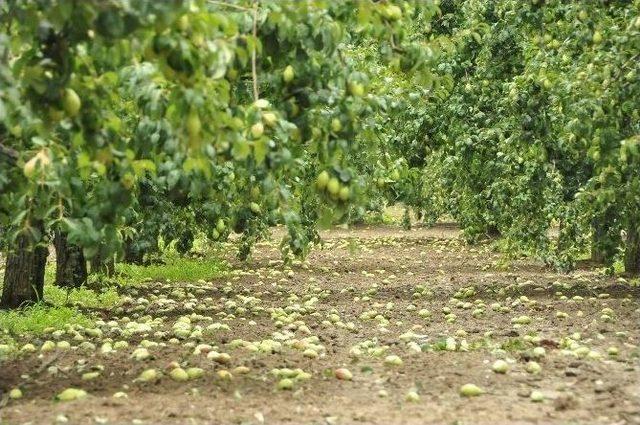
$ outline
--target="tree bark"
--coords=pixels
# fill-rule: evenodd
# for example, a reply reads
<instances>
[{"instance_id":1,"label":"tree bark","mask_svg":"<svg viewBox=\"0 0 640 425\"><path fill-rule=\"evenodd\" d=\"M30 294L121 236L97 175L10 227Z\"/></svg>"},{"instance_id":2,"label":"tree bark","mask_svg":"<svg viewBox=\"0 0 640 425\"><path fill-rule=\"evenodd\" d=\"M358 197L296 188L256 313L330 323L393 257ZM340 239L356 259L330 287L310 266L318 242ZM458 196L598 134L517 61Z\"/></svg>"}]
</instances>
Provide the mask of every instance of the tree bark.
<instances>
[{"instance_id":1,"label":"tree bark","mask_svg":"<svg viewBox=\"0 0 640 425\"><path fill-rule=\"evenodd\" d=\"M488 237L492 239L496 239L501 237L501 233L497 226L495 225L489 225L487 228L486 233Z\"/></svg>"},{"instance_id":2,"label":"tree bark","mask_svg":"<svg viewBox=\"0 0 640 425\"><path fill-rule=\"evenodd\" d=\"M625 272L632 275L640 275L640 226L631 226L628 230L626 243L624 265L625 263Z\"/></svg>"},{"instance_id":3,"label":"tree bark","mask_svg":"<svg viewBox=\"0 0 640 425\"><path fill-rule=\"evenodd\" d=\"M115 261L113 256L106 256L101 247L99 252L90 260L90 269L91 273L102 273L110 277L114 275L115 269Z\"/></svg>"},{"instance_id":4,"label":"tree bark","mask_svg":"<svg viewBox=\"0 0 640 425\"><path fill-rule=\"evenodd\" d=\"M606 260L607 256L606 250L603 244L606 238L607 234L606 230L603 225L593 224L593 233L591 245L591 261L599 264L603 264Z\"/></svg>"},{"instance_id":5,"label":"tree bark","mask_svg":"<svg viewBox=\"0 0 640 425\"><path fill-rule=\"evenodd\" d=\"M55 284L60 287L72 287L76 288L81 286L86 283L88 275L86 261L82 250L79 246L69 243L66 234L56 230L54 240L54 244L56 252L56 277Z\"/></svg>"},{"instance_id":6,"label":"tree bark","mask_svg":"<svg viewBox=\"0 0 640 425\"><path fill-rule=\"evenodd\" d=\"M48 250L46 246L34 245L28 236L21 234L18 238L16 243L12 248L7 257L2 296L0 302L0 308L16 308L43 300L45 264L48 254Z\"/></svg>"}]
</instances>

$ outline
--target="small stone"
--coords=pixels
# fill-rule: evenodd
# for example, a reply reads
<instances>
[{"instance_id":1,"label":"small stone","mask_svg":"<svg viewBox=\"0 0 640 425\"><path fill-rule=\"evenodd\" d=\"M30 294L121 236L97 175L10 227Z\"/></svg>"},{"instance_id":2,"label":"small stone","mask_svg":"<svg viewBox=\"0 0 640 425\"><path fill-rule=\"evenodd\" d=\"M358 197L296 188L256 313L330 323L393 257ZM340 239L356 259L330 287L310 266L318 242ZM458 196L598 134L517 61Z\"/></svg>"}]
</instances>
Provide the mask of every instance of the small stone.
<instances>
[{"instance_id":1,"label":"small stone","mask_svg":"<svg viewBox=\"0 0 640 425\"><path fill-rule=\"evenodd\" d=\"M565 370L565 376L570 377L574 377L578 376L579 372L577 369L571 368L569 368Z\"/></svg>"}]
</instances>

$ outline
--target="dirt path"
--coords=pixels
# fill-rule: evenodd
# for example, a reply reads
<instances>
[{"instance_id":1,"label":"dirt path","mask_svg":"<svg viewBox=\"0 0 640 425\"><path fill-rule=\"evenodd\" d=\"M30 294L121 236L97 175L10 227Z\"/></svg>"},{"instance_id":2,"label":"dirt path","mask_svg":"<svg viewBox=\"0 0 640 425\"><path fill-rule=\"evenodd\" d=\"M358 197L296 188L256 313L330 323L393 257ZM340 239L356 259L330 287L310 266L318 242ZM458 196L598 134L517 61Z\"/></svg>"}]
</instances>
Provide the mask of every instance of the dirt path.
<instances>
[{"instance_id":1,"label":"dirt path","mask_svg":"<svg viewBox=\"0 0 640 425\"><path fill-rule=\"evenodd\" d=\"M235 268L231 276L214 281L180 285L156 283L131 291L123 310L107 314L99 325L103 336L80 335L97 346L96 351L79 349L27 355L0 366L0 390L22 385L25 398L7 403L0 411L0 424L68 422L72 423L299 424L549 424L640 424L640 305L638 288L584 269L569 275L554 274L534 263L520 262L508 265L486 247L466 247L456 239L457 231L451 226L406 231L384 226L323 232L324 246L313 251L306 262L287 267L281 263L276 244L261 244L248 266L234 262L232 246L226 251ZM204 369L203 378L177 383L166 372L171 362ZM67 387L83 388L89 395L86 399L64 403L52 403L53 397ZM135 382L140 372L153 367L164 374L156 383ZM460 386L471 382L484 390L482 395L469 398L459 395ZM104 355L99 348L107 340L128 342L129 346ZM151 357L142 361L131 360L130 355L144 339ZM509 369L506 375L492 372L492 363L503 358ZM128 321L150 325L140 333L127 334ZM348 368L353 380L337 380L334 369ZM286 370L298 368L306 372L282 383ZM100 371L99 378L83 382L82 373ZM545 399L539 403L530 399L534 389ZM541 367L538 373L528 373L533 360ZM290 390L276 390L278 383L293 386ZM82 343L65 334L73 347ZM113 398L117 392L126 393L126 398ZM225 356L206 354L213 351L229 354ZM407 401L415 392L420 400Z\"/></svg>"}]
</instances>

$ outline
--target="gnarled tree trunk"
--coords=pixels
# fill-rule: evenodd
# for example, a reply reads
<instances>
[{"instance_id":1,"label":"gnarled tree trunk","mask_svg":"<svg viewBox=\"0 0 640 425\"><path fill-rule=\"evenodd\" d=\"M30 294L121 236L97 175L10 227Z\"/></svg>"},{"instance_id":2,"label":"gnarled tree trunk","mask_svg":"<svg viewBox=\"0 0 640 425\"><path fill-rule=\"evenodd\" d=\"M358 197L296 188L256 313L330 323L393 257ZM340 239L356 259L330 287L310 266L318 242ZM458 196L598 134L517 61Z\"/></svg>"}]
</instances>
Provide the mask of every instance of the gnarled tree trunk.
<instances>
[{"instance_id":1,"label":"gnarled tree trunk","mask_svg":"<svg viewBox=\"0 0 640 425\"><path fill-rule=\"evenodd\" d=\"M54 244L56 252L56 277L55 284L60 287L79 287L86 283L87 279L87 267L85 258L82 250L79 246L69 243L66 234L57 230L54 239Z\"/></svg>"},{"instance_id":2,"label":"gnarled tree trunk","mask_svg":"<svg viewBox=\"0 0 640 425\"><path fill-rule=\"evenodd\" d=\"M46 246L36 245L32 243L27 235L20 235L17 239L16 243L11 248L7 257L2 296L0 303L0 308L16 308L43 300L44 278L46 259L48 255L48 250Z\"/></svg>"}]
</instances>

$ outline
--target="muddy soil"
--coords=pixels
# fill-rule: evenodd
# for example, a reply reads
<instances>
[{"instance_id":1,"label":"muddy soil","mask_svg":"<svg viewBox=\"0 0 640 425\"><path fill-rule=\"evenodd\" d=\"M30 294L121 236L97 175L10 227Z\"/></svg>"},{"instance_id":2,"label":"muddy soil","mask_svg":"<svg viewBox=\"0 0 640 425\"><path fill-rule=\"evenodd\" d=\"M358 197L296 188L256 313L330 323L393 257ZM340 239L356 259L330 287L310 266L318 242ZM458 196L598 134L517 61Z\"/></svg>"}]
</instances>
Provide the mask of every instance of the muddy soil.
<instances>
[{"instance_id":1,"label":"muddy soil","mask_svg":"<svg viewBox=\"0 0 640 425\"><path fill-rule=\"evenodd\" d=\"M134 424L640 424L640 290L622 279L604 276L594 269L585 268L569 274L557 274L530 260L506 261L488 245L465 247L453 225L407 231L389 225L323 231L324 242L303 263L282 264L276 243L260 243L249 263L237 263L232 245L223 250L233 268L228 276L210 282L170 283L151 282L136 288L126 288L123 310L100 311L102 336L84 335L84 340L96 344L97 350L74 349L21 355L0 365L0 424L100 423ZM180 383L170 379L167 366L172 362L204 369L204 377ZM273 369L301 369L311 375L291 378L292 389L276 389L282 377L276 377ZM73 402L54 402L54 396L69 387L85 389L89 396ZM176 339L174 323L191 314L191 330L205 330ZM152 323L152 331L119 336L127 321ZM159 343L148 348L151 358L139 362L129 357L142 340ZM99 347L107 340L127 340L130 346L102 355ZM141 371L151 368L164 372L155 383L135 382ZM469 383L479 386L484 392L476 397L461 397L460 386ZM491 365L499 358L508 363L508 373L495 373ZM21 400L9 400L5 392L19 386L25 393ZM217 361L207 357L207 350L228 353L231 359ZM343 367L351 372L352 380L337 380L334 370ZM82 374L91 370L101 370L99 378L84 382ZM20 343L42 344L44 339L22 339ZM199 354L193 353L199 343L211 345ZM393 365L389 355L397 355L403 364ZM532 361L540 365L539 373L530 373ZM65 335L74 348L81 343ZM532 401L531 394L541 395L542 401Z\"/></svg>"}]
</instances>

